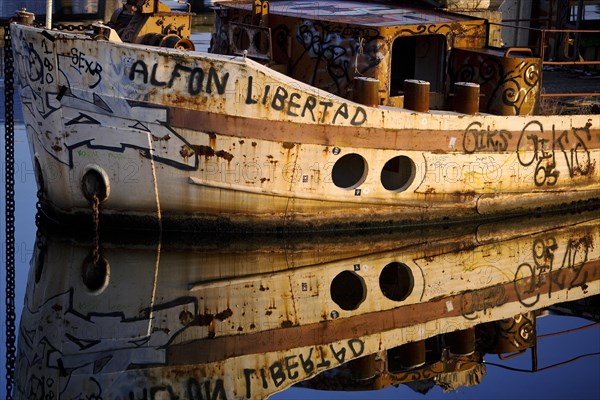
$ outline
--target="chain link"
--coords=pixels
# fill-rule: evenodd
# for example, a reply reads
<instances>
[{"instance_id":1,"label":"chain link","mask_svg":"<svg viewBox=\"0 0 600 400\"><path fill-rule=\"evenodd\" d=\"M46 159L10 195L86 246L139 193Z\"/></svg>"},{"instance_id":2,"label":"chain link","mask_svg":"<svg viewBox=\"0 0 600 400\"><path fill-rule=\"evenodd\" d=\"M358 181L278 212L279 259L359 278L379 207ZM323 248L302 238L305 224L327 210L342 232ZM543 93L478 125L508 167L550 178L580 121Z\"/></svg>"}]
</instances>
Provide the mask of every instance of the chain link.
<instances>
[{"instance_id":1,"label":"chain link","mask_svg":"<svg viewBox=\"0 0 600 400\"><path fill-rule=\"evenodd\" d=\"M79 31L83 32L83 31L92 29L92 25L91 24L85 25L65 24L57 23L59 24L53 24L53 28L59 30L75 31Z\"/></svg>"},{"instance_id":2,"label":"chain link","mask_svg":"<svg viewBox=\"0 0 600 400\"><path fill-rule=\"evenodd\" d=\"M93 245L93 264L97 265L100 258L100 251L99 228L99 206L100 202L98 196L94 192L92 200L92 214L94 234Z\"/></svg>"},{"instance_id":3,"label":"chain link","mask_svg":"<svg viewBox=\"0 0 600 400\"><path fill-rule=\"evenodd\" d=\"M4 25L4 56L5 60L4 67L5 113L5 222L6 258L6 294L5 298L6 308L6 398L11 400L14 384L16 349L15 323L16 319L15 308L15 218L14 213L15 209L14 188L15 183L14 178L14 106L13 102L14 88L14 63L12 49L10 26L11 20Z\"/></svg>"},{"instance_id":4,"label":"chain link","mask_svg":"<svg viewBox=\"0 0 600 400\"><path fill-rule=\"evenodd\" d=\"M78 31L82 32L88 30L92 30L93 28L92 24L74 24L56 23L52 23L52 29L56 29L62 31ZM42 21L37 21L37 20L33 22L33 26L40 28L44 28L46 24Z\"/></svg>"}]
</instances>

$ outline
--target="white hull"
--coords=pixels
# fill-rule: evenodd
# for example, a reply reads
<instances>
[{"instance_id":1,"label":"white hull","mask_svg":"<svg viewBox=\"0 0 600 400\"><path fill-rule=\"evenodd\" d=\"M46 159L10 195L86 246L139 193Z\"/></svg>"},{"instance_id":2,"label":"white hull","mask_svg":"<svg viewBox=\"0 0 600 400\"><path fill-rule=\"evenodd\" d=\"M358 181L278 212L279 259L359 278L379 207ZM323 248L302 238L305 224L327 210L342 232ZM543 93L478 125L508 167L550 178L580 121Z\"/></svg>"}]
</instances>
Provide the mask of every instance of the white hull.
<instances>
[{"instance_id":1,"label":"white hull","mask_svg":"<svg viewBox=\"0 0 600 400\"><path fill-rule=\"evenodd\" d=\"M63 216L90 213L90 203L81 190L83 175L91 169L102 177L108 193L101 205L101 215L137 217L175 221L174 228L188 221L241 225L246 228L275 227L323 227L408 222L417 223L478 218L598 199L600 185L599 116L515 116L469 115L437 111L422 113L391 107L369 107L347 101L287 77L248 59L95 40L86 36L15 25L11 27L26 126L34 161L39 165L45 204Z\"/></svg>"}]
</instances>

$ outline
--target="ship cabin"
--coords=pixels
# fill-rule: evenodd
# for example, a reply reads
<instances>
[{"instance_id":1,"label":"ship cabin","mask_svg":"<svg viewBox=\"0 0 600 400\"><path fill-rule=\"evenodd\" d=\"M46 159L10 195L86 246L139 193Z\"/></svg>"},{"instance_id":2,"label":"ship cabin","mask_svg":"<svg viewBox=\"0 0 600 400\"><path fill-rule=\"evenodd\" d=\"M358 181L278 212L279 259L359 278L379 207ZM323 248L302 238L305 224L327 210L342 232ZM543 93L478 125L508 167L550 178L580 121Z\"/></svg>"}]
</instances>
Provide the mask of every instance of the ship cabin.
<instances>
[{"instance_id":1,"label":"ship cabin","mask_svg":"<svg viewBox=\"0 0 600 400\"><path fill-rule=\"evenodd\" d=\"M333 1L273 1L255 0L217 3L213 36L210 51L219 54L245 55L293 78L342 97L372 106L406 107L416 111L445 110L461 111L453 101L456 82L461 87L479 86L478 101L474 111L501 115L535 115L539 104L541 61L526 48L503 49L490 46L490 25L486 19L450 12L428 6L407 5L400 2ZM460 104L474 94L460 91Z\"/></svg>"}]
</instances>

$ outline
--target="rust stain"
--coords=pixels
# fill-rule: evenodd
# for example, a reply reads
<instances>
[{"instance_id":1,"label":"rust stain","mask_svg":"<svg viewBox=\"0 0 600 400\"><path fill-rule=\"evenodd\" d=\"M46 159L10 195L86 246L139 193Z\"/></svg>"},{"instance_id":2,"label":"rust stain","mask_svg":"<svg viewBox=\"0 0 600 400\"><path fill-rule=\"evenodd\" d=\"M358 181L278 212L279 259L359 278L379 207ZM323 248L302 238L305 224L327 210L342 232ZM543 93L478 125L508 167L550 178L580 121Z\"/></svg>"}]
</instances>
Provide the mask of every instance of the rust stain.
<instances>
[{"instance_id":1,"label":"rust stain","mask_svg":"<svg viewBox=\"0 0 600 400\"><path fill-rule=\"evenodd\" d=\"M231 161L234 157L232 154L223 150L220 150L214 153L217 157L220 157L226 159L227 161Z\"/></svg>"},{"instance_id":2,"label":"rust stain","mask_svg":"<svg viewBox=\"0 0 600 400\"><path fill-rule=\"evenodd\" d=\"M596 161L593 162L590 162L586 163L583 167L580 165L575 165L573 169L573 176L586 176L595 177Z\"/></svg>"},{"instance_id":3,"label":"rust stain","mask_svg":"<svg viewBox=\"0 0 600 400\"><path fill-rule=\"evenodd\" d=\"M188 310L183 310L179 315L179 319L181 324L185 326L192 322L194 319L193 314Z\"/></svg>"},{"instance_id":4,"label":"rust stain","mask_svg":"<svg viewBox=\"0 0 600 400\"><path fill-rule=\"evenodd\" d=\"M227 308L227 309L219 313L215 314L215 319L222 321L232 316L233 314L232 310L229 308Z\"/></svg>"},{"instance_id":5,"label":"rust stain","mask_svg":"<svg viewBox=\"0 0 600 400\"><path fill-rule=\"evenodd\" d=\"M288 320L286 320L282 322L281 325L282 328L288 328L293 326L293 325L292 321Z\"/></svg>"},{"instance_id":6,"label":"rust stain","mask_svg":"<svg viewBox=\"0 0 600 400\"><path fill-rule=\"evenodd\" d=\"M209 146L213 149L217 148L216 147L216 133L214 132L207 132L207 133L209 137Z\"/></svg>"},{"instance_id":7,"label":"rust stain","mask_svg":"<svg viewBox=\"0 0 600 400\"><path fill-rule=\"evenodd\" d=\"M292 149L295 145L294 143L288 142L283 142L282 144L283 148L288 149Z\"/></svg>"},{"instance_id":8,"label":"rust stain","mask_svg":"<svg viewBox=\"0 0 600 400\"><path fill-rule=\"evenodd\" d=\"M211 157L215 155L214 151L211 147L202 145L183 145L180 150L180 155L185 158L192 156L195 154L202 156Z\"/></svg>"},{"instance_id":9,"label":"rust stain","mask_svg":"<svg viewBox=\"0 0 600 400\"><path fill-rule=\"evenodd\" d=\"M165 135L161 137L155 136L156 135L151 135L152 140L155 141L166 141L170 140L171 136L168 134Z\"/></svg>"}]
</instances>

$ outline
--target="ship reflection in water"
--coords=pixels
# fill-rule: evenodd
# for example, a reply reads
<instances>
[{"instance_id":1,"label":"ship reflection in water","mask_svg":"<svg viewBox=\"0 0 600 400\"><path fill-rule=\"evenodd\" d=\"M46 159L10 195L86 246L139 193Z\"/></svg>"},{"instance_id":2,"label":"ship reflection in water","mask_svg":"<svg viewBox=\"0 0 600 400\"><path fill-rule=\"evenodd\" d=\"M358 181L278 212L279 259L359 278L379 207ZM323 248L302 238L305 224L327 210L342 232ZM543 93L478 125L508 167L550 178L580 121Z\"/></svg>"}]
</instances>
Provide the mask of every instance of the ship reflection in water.
<instances>
[{"instance_id":1,"label":"ship reflection in water","mask_svg":"<svg viewBox=\"0 0 600 400\"><path fill-rule=\"evenodd\" d=\"M375 390L403 383L422 393L435 384L446 390L486 382L485 354L513 354L537 348L536 321L550 312L574 313L598 321L600 284L600 211L489 223L483 225L390 231L356 235L213 237L175 237L164 235L158 240L135 241L129 236L102 232L100 247L92 247L93 239L83 241L58 232L40 235L33 258L19 333L16 398L223 399L264 398L295 385L308 388L344 390Z\"/></svg>"}]
</instances>

